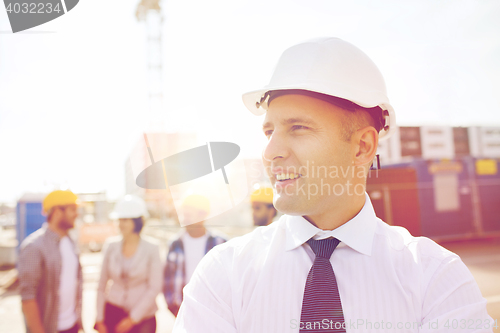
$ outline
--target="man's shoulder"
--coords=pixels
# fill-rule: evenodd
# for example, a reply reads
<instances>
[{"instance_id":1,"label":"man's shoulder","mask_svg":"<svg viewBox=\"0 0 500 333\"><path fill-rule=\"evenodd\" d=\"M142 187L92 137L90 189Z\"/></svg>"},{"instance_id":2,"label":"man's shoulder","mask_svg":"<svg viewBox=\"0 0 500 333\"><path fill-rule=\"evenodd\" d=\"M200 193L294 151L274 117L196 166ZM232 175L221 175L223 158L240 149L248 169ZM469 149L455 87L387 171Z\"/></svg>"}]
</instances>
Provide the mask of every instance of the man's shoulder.
<instances>
[{"instance_id":1,"label":"man's shoulder","mask_svg":"<svg viewBox=\"0 0 500 333\"><path fill-rule=\"evenodd\" d=\"M169 248L172 247L172 246L177 247L181 244L182 244L182 238L186 231L182 230L173 235L168 240L168 246Z\"/></svg>"},{"instance_id":2,"label":"man's shoulder","mask_svg":"<svg viewBox=\"0 0 500 333\"><path fill-rule=\"evenodd\" d=\"M206 274L210 274L215 277L220 275L220 270L229 270L234 272L238 275L244 275L247 270L256 262L263 262L270 252L280 248L284 250L284 246L281 246L284 233L280 232L282 228L279 220L267 226L259 227L244 235L232 238L226 242L213 247L203 258L198 265L200 271L204 270Z\"/></svg>"},{"instance_id":3,"label":"man's shoulder","mask_svg":"<svg viewBox=\"0 0 500 333\"><path fill-rule=\"evenodd\" d=\"M21 251L22 250L28 247L33 248L40 248L44 246L44 237L46 232L46 228L40 228L26 237L22 242L20 246Z\"/></svg>"},{"instance_id":4,"label":"man's shoulder","mask_svg":"<svg viewBox=\"0 0 500 333\"><path fill-rule=\"evenodd\" d=\"M228 241L229 237L225 234L221 232L218 230L211 230L207 229L208 236L214 239L214 241L216 245L221 244Z\"/></svg>"},{"instance_id":5,"label":"man's shoulder","mask_svg":"<svg viewBox=\"0 0 500 333\"><path fill-rule=\"evenodd\" d=\"M405 253L414 257L434 259L440 261L444 260L451 257L458 257L456 254L448 250L434 241L424 236L413 236L406 228L399 226L392 226L387 224L380 219L376 231L376 236L394 251Z\"/></svg>"}]
</instances>

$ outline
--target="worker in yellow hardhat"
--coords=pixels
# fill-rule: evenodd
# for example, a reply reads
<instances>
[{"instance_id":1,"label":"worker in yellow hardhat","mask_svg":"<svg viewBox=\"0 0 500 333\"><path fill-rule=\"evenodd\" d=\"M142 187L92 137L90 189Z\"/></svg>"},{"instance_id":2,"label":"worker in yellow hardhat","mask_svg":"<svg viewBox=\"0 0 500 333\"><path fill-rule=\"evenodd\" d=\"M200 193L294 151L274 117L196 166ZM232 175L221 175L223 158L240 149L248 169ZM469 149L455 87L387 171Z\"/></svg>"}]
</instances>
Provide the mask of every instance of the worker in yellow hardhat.
<instances>
[{"instance_id":1,"label":"worker in yellow hardhat","mask_svg":"<svg viewBox=\"0 0 500 333\"><path fill-rule=\"evenodd\" d=\"M57 190L48 194L44 199L42 204L43 214L47 216L47 222L52 223L50 222L58 221L59 223L51 225L55 232L60 233L68 230L74 227L74 221L77 216L77 202L78 198L74 193L70 191Z\"/></svg>"},{"instance_id":2,"label":"worker in yellow hardhat","mask_svg":"<svg viewBox=\"0 0 500 333\"><path fill-rule=\"evenodd\" d=\"M182 290L189 281L197 265L207 252L217 245L226 242L226 238L222 236L213 234L204 225L205 220L208 216L210 212L210 203L209 199L202 195L195 194L187 196L181 206L181 212L185 229L171 240L164 273L164 295L169 309L176 317L183 299ZM182 283L178 282L180 278Z\"/></svg>"},{"instance_id":3,"label":"worker in yellow hardhat","mask_svg":"<svg viewBox=\"0 0 500 333\"><path fill-rule=\"evenodd\" d=\"M69 230L73 228L75 220L78 215L77 196L70 191L57 190L48 194L43 201L43 214L47 216L47 224L27 237L21 245L18 266L22 307L28 332L77 332L82 328L81 315L82 293L82 272L75 244L68 235Z\"/></svg>"},{"instance_id":4,"label":"worker in yellow hardhat","mask_svg":"<svg viewBox=\"0 0 500 333\"><path fill-rule=\"evenodd\" d=\"M276 216L277 212L273 204L273 189L269 187L264 187L256 190L252 193L250 199L252 206L252 212L253 222L255 226L265 226L270 224Z\"/></svg>"},{"instance_id":5,"label":"worker in yellow hardhat","mask_svg":"<svg viewBox=\"0 0 500 333\"><path fill-rule=\"evenodd\" d=\"M195 229L200 229L198 228L203 227L204 221L210 213L210 204L209 199L202 195L193 194L186 197L183 202L181 206L181 210L183 225L185 225L187 230L190 232L196 233ZM204 234L204 230L198 232Z\"/></svg>"}]
</instances>

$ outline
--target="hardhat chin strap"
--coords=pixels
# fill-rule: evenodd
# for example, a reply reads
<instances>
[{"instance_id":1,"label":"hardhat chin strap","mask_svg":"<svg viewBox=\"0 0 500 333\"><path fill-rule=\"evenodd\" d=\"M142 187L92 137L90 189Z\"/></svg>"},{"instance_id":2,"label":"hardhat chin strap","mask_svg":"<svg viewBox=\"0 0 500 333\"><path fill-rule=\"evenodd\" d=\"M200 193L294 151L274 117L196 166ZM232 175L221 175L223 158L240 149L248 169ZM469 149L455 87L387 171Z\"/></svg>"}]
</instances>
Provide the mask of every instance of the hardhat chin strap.
<instances>
[{"instance_id":1,"label":"hardhat chin strap","mask_svg":"<svg viewBox=\"0 0 500 333\"><path fill-rule=\"evenodd\" d=\"M371 167L370 165L370 170L379 170L381 168L380 163L380 161L379 154L376 154L376 157L377 165L375 168L374 163L376 161L373 161Z\"/></svg>"},{"instance_id":2,"label":"hardhat chin strap","mask_svg":"<svg viewBox=\"0 0 500 333\"><path fill-rule=\"evenodd\" d=\"M271 91L266 91L262 97L261 97L260 101L256 102L256 107L258 108L262 107L263 109L267 110L268 106L268 102L270 95Z\"/></svg>"},{"instance_id":3,"label":"hardhat chin strap","mask_svg":"<svg viewBox=\"0 0 500 333\"><path fill-rule=\"evenodd\" d=\"M383 118L382 116L383 125L382 123L383 129L384 131L388 131L389 129L390 124L390 120L389 111L387 110L383 110Z\"/></svg>"}]
</instances>

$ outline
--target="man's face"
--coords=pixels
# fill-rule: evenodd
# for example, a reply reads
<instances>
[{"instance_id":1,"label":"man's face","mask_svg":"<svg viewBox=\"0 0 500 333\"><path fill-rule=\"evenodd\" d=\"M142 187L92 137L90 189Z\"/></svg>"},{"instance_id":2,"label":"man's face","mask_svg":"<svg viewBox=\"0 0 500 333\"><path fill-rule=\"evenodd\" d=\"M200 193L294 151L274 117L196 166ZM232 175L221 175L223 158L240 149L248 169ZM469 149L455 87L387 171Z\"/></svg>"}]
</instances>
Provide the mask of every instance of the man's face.
<instances>
[{"instance_id":1,"label":"man's face","mask_svg":"<svg viewBox=\"0 0 500 333\"><path fill-rule=\"evenodd\" d=\"M264 134L268 137L268 142L263 152L263 161L266 172L276 190L274 206L280 211L292 215L315 215L341 205L341 197L346 194L346 184L352 175L352 163L353 145L349 142L341 140L342 121L348 111L343 110L331 104L312 97L300 95L283 95L272 101L266 114L263 127ZM277 180L288 173L291 178L292 172L297 179Z\"/></svg>"},{"instance_id":2,"label":"man's face","mask_svg":"<svg viewBox=\"0 0 500 333\"><path fill-rule=\"evenodd\" d=\"M187 226L187 225L196 224L201 221L201 224L207 218L208 214L208 212L202 209L200 209L195 207L187 206L183 206L182 208L183 224Z\"/></svg>"},{"instance_id":3,"label":"man's face","mask_svg":"<svg viewBox=\"0 0 500 333\"><path fill-rule=\"evenodd\" d=\"M61 211L61 218L59 221L59 228L66 230L74 228L74 222L76 218L78 215L78 209L77 205L66 205L68 206L63 206L59 208Z\"/></svg>"},{"instance_id":4,"label":"man's face","mask_svg":"<svg viewBox=\"0 0 500 333\"><path fill-rule=\"evenodd\" d=\"M189 224L185 226L186 230L194 230L196 231L197 229L204 228L204 221L200 221L200 222Z\"/></svg>"},{"instance_id":5,"label":"man's face","mask_svg":"<svg viewBox=\"0 0 500 333\"><path fill-rule=\"evenodd\" d=\"M274 215L273 208L269 208L268 204L261 202L252 202L252 209L254 225L257 226L265 226L269 223L273 216Z\"/></svg>"},{"instance_id":6,"label":"man's face","mask_svg":"<svg viewBox=\"0 0 500 333\"><path fill-rule=\"evenodd\" d=\"M133 233L134 231L135 225L133 219L129 218L120 218L119 221L119 229L123 236L127 236Z\"/></svg>"}]
</instances>

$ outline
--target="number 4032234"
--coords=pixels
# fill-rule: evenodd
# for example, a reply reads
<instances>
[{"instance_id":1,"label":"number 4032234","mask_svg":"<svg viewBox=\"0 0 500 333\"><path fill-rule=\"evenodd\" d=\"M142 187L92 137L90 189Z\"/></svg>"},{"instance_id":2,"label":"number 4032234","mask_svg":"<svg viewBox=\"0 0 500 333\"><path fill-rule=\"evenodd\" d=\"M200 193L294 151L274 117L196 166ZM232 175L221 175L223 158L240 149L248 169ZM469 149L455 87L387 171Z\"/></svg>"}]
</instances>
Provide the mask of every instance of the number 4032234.
<instances>
[{"instance_id":1,"label":"number 4032234","mask_svg":"<svg viewBox=\"0 0 500 333\"><path fill-rule=\"evenodd\" d=\"M445 322L444 327L450 329L457 329L459 328L463 330L466 329L483 329L498 328L497 319L491 321L486 319L485 321L479 319L475 320L470 319L468 320L465 319L459 320L456 319L452 320L449 319Z\"/></svg>"},{"instance_id":2,"label":"number 4032234","mask_svg":"<svg viewBox=\"0 0 500 333\"><path fill-rule=\"evenodd\" d=\"M35 14L50 13L54 12L58 13L62 11L58 2L54 7L52 3L9 3L6 8L7 13L28 13Z\"/></svg>"}]
</instances>

